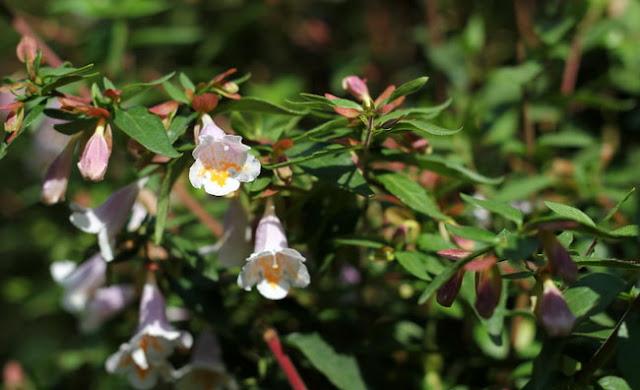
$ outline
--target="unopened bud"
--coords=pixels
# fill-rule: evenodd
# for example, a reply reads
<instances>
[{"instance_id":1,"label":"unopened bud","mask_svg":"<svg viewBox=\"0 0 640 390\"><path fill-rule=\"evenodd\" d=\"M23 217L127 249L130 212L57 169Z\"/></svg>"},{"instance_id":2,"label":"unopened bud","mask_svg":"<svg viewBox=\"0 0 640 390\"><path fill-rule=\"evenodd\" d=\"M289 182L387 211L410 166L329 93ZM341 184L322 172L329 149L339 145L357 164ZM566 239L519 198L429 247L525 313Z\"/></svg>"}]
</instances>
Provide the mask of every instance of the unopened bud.
<instances>
[{"instance_id":1,"label":"unopened bud","mask_svg":"<svg viewBox=\"0 0 640 390\"><path fill-rule=\"evenodd\" d=\"M578 270L577 266L571 257L568 251L557 239L553 232L546 230L540 230L540 238L542 242L543 250L547 256L551 273L560 277L566 282L573 283L577 278Z\"/></svg>"},{"instance_id":2,"label":"unopened bud","mask_svg":"<svg viewBox=\"0 0 640 390\"><path fill-rule=\"evenodd\" d=\"M109 159L111 152L111 130L108 124L105 126L101 121L96 128L94 133L85 145L80 160L77 165L84 179L94 181L100 181L104 178L108 165Z\"/></svg>"},{"instance_id":3,"label":"unopened bud","mask_svg":"<svg viewBox=\"0 0 640 390\"><path fill-rule=\"evenodd\" d=\"M437 290L436 297L437 302L441 305L446 307L450 307L452 305L460 290L462 282L464 277L465 271L461 269L448 280Z\"/></svg>"},{"instance_id":4,"label":"unopened bud","mask_svg":"<svg viewBox=\"0 0 640 390\"><path fill-rule=\"evenodd\" d=\"M478 312L478 314L484 318L490 318L492 315L499 302L502 290L502 279L498 265L494 263L494 265L479 272L476 276L476 298L475 307Z\"/></svg>"},{"instance_id":5,"label":"unopened bud","mask_svg":"<svg viewBox=\"0 0 640 390\"><path fill-rule=\"evenodd\" d=\"M342 87L346 90L359 101L364 102L370 102L371 98L369 94L368 88L366 84L366 80L360 78L356 76L347 76L342 81Z\"/></svg>"},{"instance_id":6,"label":"unopened bud","mask_svg":"<svg viewBox=\"0 0 640 390\"><path fill-rule=\"evenodd\" d=\"M31 67L37 56L38 45L36 41L32 37L28 36L23 36L20 41L16 48L16 54L20 62L29 64Z\"/></svg>"},{"instance_id":7,"label":"unopened bud","mask_svg":"<svg viewBox=\"0 0 640 390\"><path fill-rule=\"evenodd\" d=\"M549 335L553 337L569 335L574 325L576 318L570 310L562 294L551 279L547 277L543 282L543 290L542 297L539 301L538 313L539 319Z\"/></svg>"},{"instance_id":8,"label":"unopened bud","mask_svg":"<svg viewBox=\"0 0 640 390\"><path fill-rule=\"evenodd\" d=\"M52 163L48 169L43 182L41 190L43 203L51 205L64 200L70 173L73 154L77 140L76 138L72 138L63 150Z\"/></svg>"},{"instance_id":9,"label":"unopened bud","mask_svg":"<svg viewBox=\"0 0 640 390\"><path fill-rule=\"evenodd\" d=\"M217 107L219 99L216 94L208 93L204 93L204 94L194 97L192 101L192 106L195 111L201 113L207 113L211 111Z\"/></svg>"},{"instance_id":10,"label":"unopened bud","mask_svg":"<svg viewBox=\"0 0 640 390\"><path fill-rule=\"evenodd\" d=\"M12 104L13 107L9 113L5 121L4 126L5 131L10 133L18 131L21 127L23 122L24 114L24 103L20 102Z\"/></svg>"}]
</instances>

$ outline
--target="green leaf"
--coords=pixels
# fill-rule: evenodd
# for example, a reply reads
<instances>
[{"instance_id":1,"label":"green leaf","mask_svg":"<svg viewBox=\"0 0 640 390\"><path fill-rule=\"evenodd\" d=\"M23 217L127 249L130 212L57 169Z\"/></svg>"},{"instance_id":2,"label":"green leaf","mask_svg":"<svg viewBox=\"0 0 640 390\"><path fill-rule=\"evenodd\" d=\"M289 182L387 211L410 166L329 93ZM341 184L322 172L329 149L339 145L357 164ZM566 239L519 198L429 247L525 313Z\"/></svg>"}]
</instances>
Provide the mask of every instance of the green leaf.
<instances>
[{"instance_id":1,"label":"green leaf","mask_svg":"<svg viewBox=\"0 0 640 390\"><path fill-rule=\"evenodd\" d=\"M182 155L172 147L164 127L159 117L148 112L146 108L142 107L136 107L126 111L118 108L115 109L113 122L120 129L152 152L168 157L175 158Z\"/></svg>"},{"instance_id":2,"label":"green leaf","mask_svg":"<svg viewBox=\"0 0 640 390\"><path fill-rule=\"evenodd\" d=\"M369 187L366 181L351 158L350 153L346 152L345 148L339 145L307 142L297 144L286 152L293 157L291 161L299 161L296 165L308 173L319 178L335 185L339 188L367 197L373 196L373 192Z\"/></svg>"},{"instance_id":3,"label":"green leaf","mask_svg":"<svg viewBox=\"0 0 640 390\"><path fill-rule=\"evenodd\" d=\"M499 184L504 179L500 178L489 178L471 170L459 164L436 155L428 155L408 154L388 149L382 150L382 159L389 161L398 161L417 166L421 168L433 171L444 176L472 183L492 185Z\"/></svg>"},{"instance_id":4,"label":"green leaf","mask_svg":"<svg viewBox=\"0 0 640 390\"><path fill-rule=\"evenodd\" d=\"M187 116L178 116L174 117L167 133L170 143L172 144L181 136L186 132L191 121L197 117L197 113L193 113Z\"/></svg>"},{"instance_id":5,"label":"green leaf","mask_svg":"<svg viewBox=\"0 0 640 390\"><path fill-rule=\"evenodd\" d=\"M307 334L293 333L286 337L286 342L299 350L305 355L312 365L328 378L331 383L339 389L344 390L366 390L367 387L363 380L356 360L354 357L337 353L331 346L324 341L318 333Z\"/></svg>"},{"instance_id":6,"label":"green leaf","mask_svg":"<svg viewBox=\"0 0 640 390\"><path fill-rule=\"evenodd\" d=\"M413 131L423 136L428 137L429 135L433 135L446 136L455 134L461 131L462 127L455 129L447 129L427 122L415 120L410 121L401 120L397 124L393 126L392 130L404 130Z\"/></svg>"},{"instance_id":7,"label":"green leaf","mask_svg":"<svg viewBox=\"0 0 640 390\"><path fill-rule=\"evenodd\" d=\"M122 99L127 99L131 97L145 89L150 87L165 83L175 75L175 71L170 73L153 81L142 83L135 83L126 85L122 89L122 96L121 94Z\"/></svg>"},{"instance_id":8,"label":"green leaf","mask_svg":"<svg viewBox=\"0 0 640 390\"><path fill-rule=\"evenodd\" d=\"M572 256L575 263L580 266L594 266L614 268L631 269L640 269L640 262L636 261L629 261L611 258L589 257L576 256Z\"/></svg>"},{"instance_id":9,"label":"green leaf","mask_svg":"<svg viewBox=\"0 0 640 390\"><path fill-rule=\"evenodd\" d=\"M275 104L259 98L253 97L244 97L238 100L233 100L227 101L219 106L217 110L218 113L222 113L231 111L250 112L284 115L304 115L307 111L299 111Z\"/></svg>"},{"instance_id":10,"label":"green leaf","mask_svg":"<svg viewBox=\"0 0 640 390\"><path fill-rule=\"evenodd\" d=\"M422 304L428 300L436 291L439 288L453 276L459 270L475 258L487 252L486 248L474 252L462 259L453 262L448 266L431 281L418 299L418 303Z\"/></svg>"},{"instance_id":11,"label":"green leaf","mask_svg":"<svg viewBox=\"0 0 640 390\"><path fill-rule=\"evenodd\" d=\"M385 189L402 201L407 206L414 210L424 214L435 219L444 220L451 218L440 212L434 202L429 196L424 188L415 181L401 174L389 172L376 175L376 179L385 187Z\"/></svg>"},{"instance_id":12,"label":"green leaf","mask_svg":"<svg viewBox=\"0 0 640 390\"><path fill-rule=\"evenodd\" d=\"M88 130L96 127L98 119L96 118L82 118L66 123L54 124L53 128L60 133L68 135L72 135L81 131Z\"/></svg>"},{"instance_id":13,"label":"green leaf","mask_svg":"<svg viewBox=\"0 0 640 390\"><path fill-rule=\"evenodd\" d=\"M399 252L395 252L395 257L405 270L420 279L427 281L433 280L430 274L437 274L443 270L444 268L438 259L432 256L427 255L417 251L401 251Z\"/></svg>"},{"instance_id":14,"label":"green leaf","mask_svg":"<svg viewBox=\"0 0 640 390\"><path fill-rule=\"evenodd\" d=\"M154 234L154 240L157 246L162 242L163 235L169 208L170 193L173 186L183 171L192 161L191 156L185 155L180 158L170 161L167 165L166 173L161 182L157 205L157 210Z\"/></svg>"},{"instance_id":15,"label":"green leaf","mask_svg":"<svg viewBox=\"0 0 640 390\"><path fill-rule=\"evenodd\" d=\"M592 219L580 210L575 208L558 203L553 202L549 201L545 201L545 204L553 211L557 214L569 219L580 223L587 226L595 228L595 224Z\"/></svg>"},{"instance_id":16,"label":"green leaf","mask_svg":"<svg viewBox=\"0 0 640 390\"><path fill-rule=\"evenodd\" d=\"M244 187L248 192L250 197L253 199L260 197L266 188L271 184L272 180L272 176L262 176L249 183L246 183Z\"/></svg>"},{"instance_id":17,"label":"green leaf","mask_svg":"<svg viewBox=\"0 0 640 390\"><path fill-rule=\"evenodd\" d=\"M607 376L599 379L598 384L605 390L631 390L631 388L627 382L622 378L615 376Z\"/></svg>"},{"instance_id":18,"label":"green leaf","mask_svg":"<svg viewBox=\"0 0 640 390\"><path fill-rule=\"evenodd\" d=\"M425 85L429 78L425 76L415 79L403 84L392 92L392 93L386 101L390 102L400 97L408 95L418 91L420 89Z\"/></svg>"},{"instance_id":19,"label":"green leaf","mask_svg":"<svg viewBox=\"0 0 640 390\"><path fill-rule=\"evenodd\" d=\"M523 215L521 211L517 209L506 203L497 201L489 200L478 199L464 194L460 194L463 200L466 202L485 209L498 214L516 223L519 228L522 225Z\"/></svg>"},{"instance_id":20,"label":"green leaf","mask_svg":"<svg viewBox=\"0 0 640 390\"><path fill-rule=\"evenodd\" d=\"M635 187L630 189L627 193L616 205L607 215L600 223L601 224L609 220L629 198L635 191Z\"/></svg>"},{"instance_id":21,"label":"green leaf","mask_svg":"<svg viewBox=\"0 0 640 390\"><path fill-rule=\"evenodd\" d=\"M46 99L34 106L29 109L27 115L24 117L22 125L23 128L27 128L34 123L33 122L37 120L46 108L47 101Z\"/></svg>"},{"instance_id":22,"label":"green leaf","mask_svg":"<svg viewBox=\"0 0 640 390\"><path fill-rule=\"evenodd\" d=\"M594 273L585 276L578 281L574 286L564 291L563 295L572 313L577 317L585 317L599 312L607 308L624 288L625 284L624 280L612 274L598 273Z\"/></svg>"},{"instance_id":23,"label":"green leaf","mask_svg":"<svg viewBox=\"0 0 640 390\"><path fill-rule=\"evenodd\" d=\"M179 88L173 84L167 81L166 81L162 83L162 84L165 90L171 99L185 104L189 104L189 101L184 92L184 91Z\"/></svg>"},{"instance_id":24,"label":"green leaf","mask_svg":"<svg viewBox=\"0 0 640 390\"><path fill-rule=\"evenodd\" d=\"M479 228L471 226L458 226L450 224L447 224L447 229L452 233L457 236L475 241L485 242L490 243L496 243L498 240L498 236L492 232Z\"/></svg>"},{"instance_id":25,"label":"green leaf","mask_svg":"<svg viewBox=\"0 0 640 390\"><path fill-rule=\"evenodd\" d=\"M295 141L314 137L318 137L333 132L337 129L345 128L349 121L347 118L339 117L326 122L325 122L320 125L313 128L291 139Z\"/></svg>"},{"instance_id":26,"label":"green leaf","mask_svg":"<svg viewBox=\"0 0 640 390\"><path fill-rule=\"evenodd\" d=\"M539 175L540 176L535 176L516 178L510 178L510 180L506 181L504 186L494 195L494 200L508 202L518 200L523 200L527 198L532 194L536 193L541 190L552 185L554 181L551 177Z\"/></svg>"},{"instance_id":27,"label":"green leaf","mask_svg":"<svg viewBox=\"0 0 640 390\"><path fill-rule=\"evenodd\" d=\"M195 92L196 87L195 85L185 73L181 72L179 75L179 79L180 83L184 89L190 89Z\"/></svg>"},{"instance_id":28,"label":"green leaf","mask_svg":"<svg viewBox=\"0 0 640 390\"><path fill-rule=\"evenodd\" d=\"M354 238L348 237L336 238L332 240L332 243L337 246L353 246L370 248L377 249L384 247L386 243L380 241L380 237L376 236L370 239L369 238L353 237Z\"/></svg>"}]
</instances>

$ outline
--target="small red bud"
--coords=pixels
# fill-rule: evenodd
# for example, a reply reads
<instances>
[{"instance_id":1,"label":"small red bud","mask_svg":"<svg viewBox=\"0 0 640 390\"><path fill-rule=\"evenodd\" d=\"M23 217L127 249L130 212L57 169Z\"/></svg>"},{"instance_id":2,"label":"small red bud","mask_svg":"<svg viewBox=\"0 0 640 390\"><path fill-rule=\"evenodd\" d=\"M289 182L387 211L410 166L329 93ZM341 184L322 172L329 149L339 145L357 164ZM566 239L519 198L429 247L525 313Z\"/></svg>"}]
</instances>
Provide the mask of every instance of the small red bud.
<instances>
[{"instance_id":1,"label":"small red bud","mask_svg":"<svg viewBox=\"0 0 640 390\"><path fill-rule=\"evenodd\" d=\"M450 307L452 305L460 290L462 282L464 277L465 271L461 269L448 280L437 290L436 295L436 301L441 305L446 307Z\"/></svg>"},{"instance_id":2,"label":"small red bud","mask_svg":"<svg viewBox=\"0 0 640 390\"><path fill-rule=\"evenodd\" d=\"M478 312L478 314L484 318L490 318L492 315L499 302L502 290L502 279L499 268L496 263L492 266L485 269L476 275L476 298L475 307Z\"/></svg>"},{"instance_id":3,"label":"small red bud","mask_svg":"<svg viewBox=\"0 0 640 390\"><path fill-rule=\"evenodd\" d=\"M537 312L539 320L549 335L553 337L569 335L574 325L576 318L570 310L562 294L551 278L545 277L543 284L543 292L538 304Z\"/></svg>"},{"instance_id":4,"label":"small red bud","mask_svg":"<svg viewBox=\"0 0 640 390\"><path fill-rule=\"evenodd\" d=\"M204 93L204 94L194 97L192 101L192 106L195 111L201 113L207 113L211 111L217 107L219 99L216 94L208 93Z\"/></svg>"}]
</instances>

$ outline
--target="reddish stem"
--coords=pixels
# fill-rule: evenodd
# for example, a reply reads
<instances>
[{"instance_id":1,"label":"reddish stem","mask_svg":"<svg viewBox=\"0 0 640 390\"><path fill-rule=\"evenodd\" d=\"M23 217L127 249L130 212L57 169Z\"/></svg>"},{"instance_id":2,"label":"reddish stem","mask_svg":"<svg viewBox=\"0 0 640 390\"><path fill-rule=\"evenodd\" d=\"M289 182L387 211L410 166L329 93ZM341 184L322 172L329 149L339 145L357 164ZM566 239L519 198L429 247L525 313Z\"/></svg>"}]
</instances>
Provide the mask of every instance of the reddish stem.
<instances>
[{"instance_id":1,"label":"reddish stem","mask_svg":"<svg viewBox=\"0 0 640 390\"><path fill-rule=\"evenodd\" d=\"M192 197L184 187L182 181L175 186L173 190L183 203L210 231L213 235L219 238L223 235L223 226L216 220L201 206L199 202Z\"/></svg>"},{"instance_id":2,"label":"reddish stem","mask_svg":"<svg viewBox=\"0 0 640 390\"><path fill-rule=\"evenodd\" d=\"M561 93L566 96L569 95L574 91L580 64L582 49L581 36L578 34L574 36L571 44L570 51L565 64L561 87Z\"/></svg>"},{"instance_id":3,"label":"reddish stem","mask_svg":"<svg viewBox=\"0 0 640 390\"><path fill-rule=\"evenodd\" d=\"M295 390L307 390L307 388L292 362L283 350L277 333L274 328L269 328L264 332L263 337L279 364L286 376L291 386Z\"/></svg>"}]
</instances>

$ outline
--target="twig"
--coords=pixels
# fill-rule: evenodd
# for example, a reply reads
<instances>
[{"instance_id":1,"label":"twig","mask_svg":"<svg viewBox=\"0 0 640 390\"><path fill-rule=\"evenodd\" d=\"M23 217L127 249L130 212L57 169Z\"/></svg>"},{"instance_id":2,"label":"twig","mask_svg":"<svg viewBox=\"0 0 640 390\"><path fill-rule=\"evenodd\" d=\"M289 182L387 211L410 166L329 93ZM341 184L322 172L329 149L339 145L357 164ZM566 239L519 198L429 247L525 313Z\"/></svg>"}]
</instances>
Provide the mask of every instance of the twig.
<instances>
[{"instance_id":1,"label":"twig","mask_svg":"<svg viewBox=\"0 0 640 390\"><path fill-rule=\"evenodd\" d=\"M582 50L582 41L581 36L578 32L574 37L571 44L569 53L565 64L561 86L561 93L565 96L572 94L575 88L578 73L580 65Z\"/></svg>"},{"instance_id":2,"label":"twig","mask_svg":"<svg viewBox=\"0 0 640 390\"><path fill-rule=\"evenodd\" d=\"M263 337L286 376L291 386L295 390L307 390L307 388L288 355L283 351L277 332L272 328L267 328L264 333Z\"/></svg>"},{"instance_id":3,"label":"twig","mask_svg":"<svg viewBox=\"0 0 640 390\"><path fill-rule=\"evenodd\" d=\"M44 58L52 67L59 67L64 63L47 44L36 35L24 18L13 11L8 7L4 1L0 1L0 14L7 18L17 32L24 36L28 36L34 39L41 50Z\"/></svg>"},{"instance_id":4,"label":"twig","mask_svg":"<svg viewBox=\"0 0 640 390\"><path fill-rule=\"evenodd\" d=\"M223 228L221 224L210 215L208 213L187 191L184 187L183 183L179 182L174 186L173 191L180 199L185 206L205 225L212 234L218 238L223 235Z\"/></svg>"}]
</instances>

